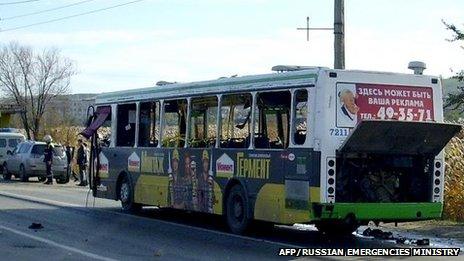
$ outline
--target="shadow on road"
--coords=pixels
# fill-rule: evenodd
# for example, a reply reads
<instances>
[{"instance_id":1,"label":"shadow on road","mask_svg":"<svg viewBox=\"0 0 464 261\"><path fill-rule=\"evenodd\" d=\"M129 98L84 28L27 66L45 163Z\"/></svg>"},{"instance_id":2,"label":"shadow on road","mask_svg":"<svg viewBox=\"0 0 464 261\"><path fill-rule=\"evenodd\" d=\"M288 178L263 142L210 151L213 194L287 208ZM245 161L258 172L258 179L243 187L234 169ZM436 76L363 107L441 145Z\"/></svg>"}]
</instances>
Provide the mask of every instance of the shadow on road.
<instances>
[{"instance_id":1,"label":"shadow on road","mask_svg":"<svg viewBox=\"0 0 464 261\"><path fill-rule=\"evenodd\" d=\"M399 247L394 243L382 240L362 237L354 235L339 237L329 237L320 233L316 229L307 228L303 229L292 226L274 226L263 223L254 222L246 236L250 237L257 240L263 240L305 247L334 248L356 248ZM205 229L216 233L221 233L230 234L222 216L193 212L189 212L170 209L161 209L153 207L146 207L139 213L132 216L143 217L148 222L162 221L162 227L166 227L168 231L174 232L180 230L189 230L193 233L199 232L206 233ZM94 208L77 207L73 208L65 207L73 211L79 211L83 210L87 212L89 216L99 216L101 215L93 212L109 212L115 214L121 213L121 209L113 207L99 208L98 205ZM64 193L69 190L68 196L75 192L76 197L82 197L84 200L86 196L83 191L76 191L74 186L67 185L57 185L64 189L56 190L52 193ZM6 183L8 186L16 184L27 184L16 180L6 181L0 180L0 183ZM134 229L141 223L140 219L132 219ZM56 199L62 200L65 204L65 198L56 194ZM35 187L34 183L41 183L35 180L30 180L31 187ZM118 222L117 219L107 219L111 222ZM37 190L43 190L43 186ZM113 203L115 201L107 200ZM88 202L92 202L91 198Z\"/></svg>"},{"instance_id":2,"label":"shadow on road","mask_svg":"<svg viewBox=\"0 0 464 261\"><path fill-rule=\"evenodd\" d=\"M395 243L374 239L361 237L354 235L334 237L330 237L315 230L307 229L304 230L291 226L270 225L265 223L256 222L252 224L250 229L246 235L253 238L288 244L296 245L306 247L332 248L385 247L398 247ZM193 212L188 212L171 209L146 208L136 215L145 217L179 224L226 233L230 233L222 216Z\"/></svg>"}]
</instances>

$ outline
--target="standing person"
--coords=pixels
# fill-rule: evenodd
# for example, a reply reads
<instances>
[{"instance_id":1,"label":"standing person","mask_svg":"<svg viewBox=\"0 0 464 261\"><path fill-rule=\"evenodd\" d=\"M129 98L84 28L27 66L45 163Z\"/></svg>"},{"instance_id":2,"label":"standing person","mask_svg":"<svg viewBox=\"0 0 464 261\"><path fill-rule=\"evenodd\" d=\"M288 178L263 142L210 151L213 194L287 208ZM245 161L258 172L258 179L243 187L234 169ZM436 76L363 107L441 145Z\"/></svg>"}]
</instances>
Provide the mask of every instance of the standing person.
<instances>
[{"instance_id":1,"label":"standing person","mask_svg":"<svg viewBox=\"0 0 464 261\"><path fill-rule=\"evenodd\" d=\"M87 186L86 167L87 169L88 160L87 155L87 151L82 140L83 139L78 139L77 161L77 163L79 170L80 184L79 182L78 186Z\"/></svg>"},{"instance_id":2,"label":"standing person","mask_svg":"<svg viewBox=\"0 0 464 261\"><path fill-rule=\"evenodd\" d=\"M52 144L51 145L52 139L53 138L49 135L45 135L44 140L46 142L46 146L44 150L44 161L46 165L46 169L47 181L43 184L52 185L53 183L53 174L52 170L53 158L54 148Z\"/></svg>"},{"instance_id":3,"label":"standing person","mask_svg":"<svg viewBox=\"0 0 464 261\"><path fill-rule=\"evenodd\" d=\"M70 146L68 141L68 143L66 143L66 149L67 167L67 174L69 178L72 174L72 176L75 182L79 179L77 177L76 175L72 170L72 163L71 165L74 153L73 148L73 147Z\"/></svg>"}]
</instances>

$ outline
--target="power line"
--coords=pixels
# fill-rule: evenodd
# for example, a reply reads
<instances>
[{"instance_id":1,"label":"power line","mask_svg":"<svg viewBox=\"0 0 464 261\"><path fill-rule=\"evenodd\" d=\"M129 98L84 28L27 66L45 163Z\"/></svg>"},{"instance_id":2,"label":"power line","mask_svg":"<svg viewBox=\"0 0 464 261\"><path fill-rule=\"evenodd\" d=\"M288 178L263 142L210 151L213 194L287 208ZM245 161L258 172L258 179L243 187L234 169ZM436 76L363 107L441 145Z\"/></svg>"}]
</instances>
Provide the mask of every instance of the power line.
<instances>
[{"instance_id":1,"label":"power line","mask_svg":"<svg viewBox=\"0 0 464 261\"><path fill-rule=\"evenodd\" d=\"M28 0L26 1L18 1L14 2L0 3L0 5L7 5L20 4L24 3L33 2L40 1L38 0Z\"/></svg>"},{"instance_id":2,"label":"power line","mask_svg":"<svg viewBox=\"0 0 464 261\"><path fill-rule=\"evenodd\" d=\"M86 1L82 1L66 5L54 8L48 9L43 10L29 13L27 13L20 15L13 16L2 18L0 18L1 21L10 20L23 17L40 14L43 13L49 12L66 8L82 4L93 1L96 1L94 0L84 0Z\"/></svg>"},{"instance_id":3,"label":"power line","mask_svg":"<svg viewBox=\"0 0 464 261\"><path fill-rule=\"evenodd\" d=\"M44 24L55 22L72 18L76 17L90 14L108 10L127 5L143 1L145 0L134 0L136 1L132 1L116 5L111 6L104 8L94 10L81 13L73 15L63 17L49 20L35 23L22 26L14 27L5 29L0 31L1 32L11 31L25 28Z\"/></svg>"}]
</instances>

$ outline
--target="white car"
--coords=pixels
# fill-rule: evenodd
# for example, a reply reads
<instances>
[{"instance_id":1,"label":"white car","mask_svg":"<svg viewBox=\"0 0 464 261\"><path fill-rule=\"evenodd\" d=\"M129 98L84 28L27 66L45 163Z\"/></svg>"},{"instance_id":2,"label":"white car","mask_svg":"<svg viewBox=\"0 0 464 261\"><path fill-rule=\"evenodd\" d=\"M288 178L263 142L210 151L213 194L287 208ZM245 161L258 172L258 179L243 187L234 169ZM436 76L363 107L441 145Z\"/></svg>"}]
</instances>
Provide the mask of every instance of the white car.
<instances>
[{"instance_id":1,"label":"white car","mask_svg":"<svg viewBox=\"0 0 464 261\"><path fill-rule=\"evenodd\" d=\"M23 182L28 181L29 177L38 177L39 181L45 181L46 177L46 168L44 160L44 151L46 147L46 142L26 141L18 144L14 151L10 152L3 165L3 178L6 180L10 180L12 175L21 179ZM54 152L52 169L54 178L56 179L57 183L63 184L69 182L69 177L67 173L67 158L62 146L58 144L54 144Z\"/></svg>"},{"instance_id":2,"label":"white car","mask_svg":"<svg viewBox=\"0 0 464 261\"><path fill-rule=\"evenodd\" d=\"M6 159L8 155L7 154L8 151L13 151L17 145L25 140L25 136L23 134L14 132L0 132L0 170L3 170L3 166Z\"/></svg>"}]
</instances>

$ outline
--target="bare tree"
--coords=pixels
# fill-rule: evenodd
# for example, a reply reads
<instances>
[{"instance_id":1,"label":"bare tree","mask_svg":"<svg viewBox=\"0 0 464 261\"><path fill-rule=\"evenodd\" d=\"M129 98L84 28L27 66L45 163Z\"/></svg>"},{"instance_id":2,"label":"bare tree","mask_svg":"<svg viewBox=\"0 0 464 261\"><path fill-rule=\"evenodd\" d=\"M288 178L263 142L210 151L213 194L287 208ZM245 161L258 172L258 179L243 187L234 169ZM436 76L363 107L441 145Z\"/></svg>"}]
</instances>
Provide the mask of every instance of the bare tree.
<instances>
[{"instance_id":1,"label":"bare tree","mask_svg":"<svg viewBox=\"0 0 464 261\"><path fill-rule=\"evenodd\" d=\"M26 132L28 139L32 138L37 139L41 126L41 120L49 103L59 95L67 94L70 90L70 79L75 73L75 67L73 62L68 58L61 56L60 52L57 48L46 49L39 53L34 52L31 47L21 45L15 42L11 42L0 50L0 90L24 111L21 116L22 123Z\"/></svg>"}]
</instances>

